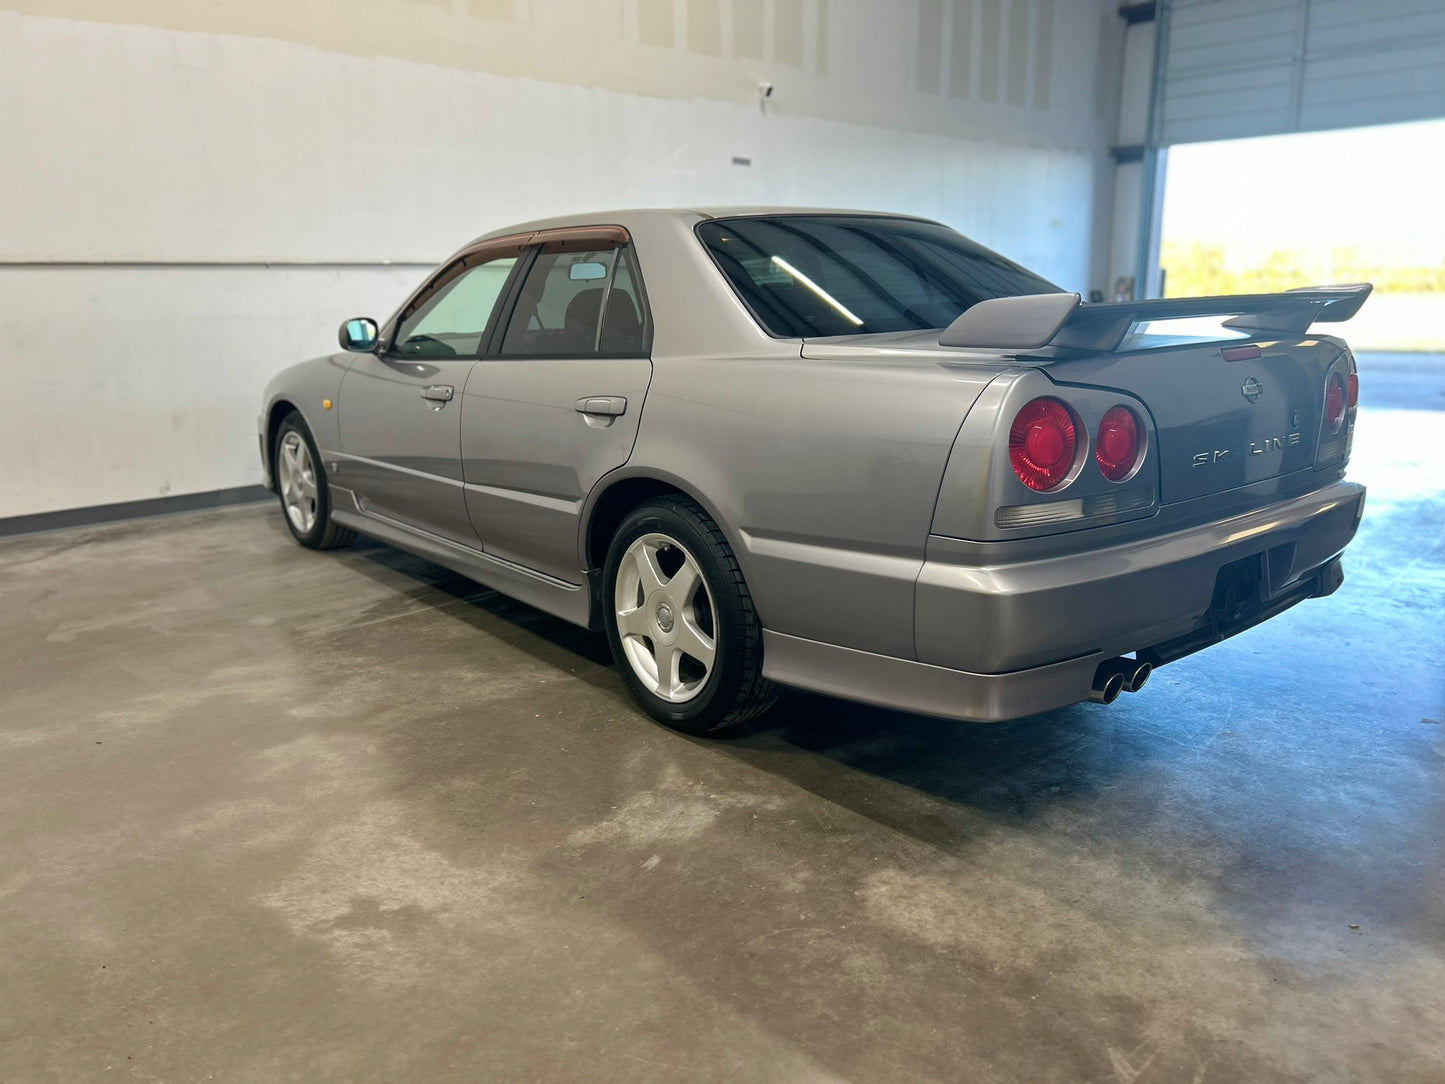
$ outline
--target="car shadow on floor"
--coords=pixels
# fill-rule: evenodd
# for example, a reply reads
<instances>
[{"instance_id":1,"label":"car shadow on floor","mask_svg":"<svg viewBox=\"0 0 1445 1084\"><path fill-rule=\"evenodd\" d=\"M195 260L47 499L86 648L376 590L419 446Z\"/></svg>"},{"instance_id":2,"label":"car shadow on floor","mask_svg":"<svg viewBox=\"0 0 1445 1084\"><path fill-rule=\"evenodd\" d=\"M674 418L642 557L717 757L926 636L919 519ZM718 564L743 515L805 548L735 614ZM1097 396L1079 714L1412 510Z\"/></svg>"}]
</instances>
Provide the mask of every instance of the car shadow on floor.
<instances>
[{"instance_id":1,"label":"car shadow on floor","mask_svg":"<svg viewBox=\"0 0 1445 1084\"><path fill-rule=\"evenodd\" d=\"M612 668L611 654L604 633L571 624L420 557L371 539L359 538L343 552L348 566L396 591L400 585L398 577L417 582L415 587L401 588L406 598L420 605L449 605L449 612L493 636L548 663L557 664L562 655L569 654L597 667ZM465 605L450 606L454 601Z\"/></svg>"},{"instance_id":2,"label":"car shadow on floor","mask_svg":"<svg viewBox=\"0 0 1445 1084\"><path fill-rule=\"evenodd\" d=\"M951 825L939 810L955 806L994 821L1030 822L1051 806L1095 797L1161 754L1148 731L1133 730L1096 705L1079 705L1008 722L979 724L920 716L789 690L777 706L749 732L717 745L722 752L916 838L939 845L957 837L960 825Z\"/></svg>"},{"instance_id":3,"label":"car shadow on floor","mask_svg":"<svg viewBox=\"0 0 1445 1084\"><path fill-rule=\"evenodd\" d=\"M787 689L774 709L736 734L723 738L679 739L739 761L922 840L941 844L956 836L961 827L940 814L939 802L994 820L1028 822L1049 806L1108 790L1134 766L1161 754L1152 728L1129 728L1117 710L1081 705L1006 723L972 724L914 715ZM421 605L446 606L448 613L548 664L576 670L579 679L630 704L602 633L574 626L411 554L362 538L345 554L348 565ZM636 726L656 726L638 709Z\"/></svg>"}]
</instances>

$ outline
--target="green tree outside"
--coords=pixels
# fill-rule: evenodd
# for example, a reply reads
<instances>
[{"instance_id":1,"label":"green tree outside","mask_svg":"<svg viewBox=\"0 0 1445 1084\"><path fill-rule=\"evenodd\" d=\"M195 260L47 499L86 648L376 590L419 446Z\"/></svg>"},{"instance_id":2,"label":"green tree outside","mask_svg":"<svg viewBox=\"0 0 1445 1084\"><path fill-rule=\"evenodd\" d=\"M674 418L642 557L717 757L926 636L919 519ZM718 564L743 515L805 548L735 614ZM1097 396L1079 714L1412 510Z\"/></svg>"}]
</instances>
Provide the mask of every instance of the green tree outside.
<instances>
[{"instance_id":1,"label":"green tree outside","mask_svg":"<svg viewBox=\"0 0 1445 1084\"><path fill-rule=\"evenodd\" d=\"M1165 271L1165 296L1182 297L1276 292L1299 287L1356 282L1372 282L1379 294L1445 294L1445 259L1436 267L1387 265L1372 262L1353 247L1334 248L1326 254L1296 250L1274 250L1260 264L1244 267L1232 267L1223 247L1199 241L1163 243L1160 262Z\"/></svg>"}]
</instances>

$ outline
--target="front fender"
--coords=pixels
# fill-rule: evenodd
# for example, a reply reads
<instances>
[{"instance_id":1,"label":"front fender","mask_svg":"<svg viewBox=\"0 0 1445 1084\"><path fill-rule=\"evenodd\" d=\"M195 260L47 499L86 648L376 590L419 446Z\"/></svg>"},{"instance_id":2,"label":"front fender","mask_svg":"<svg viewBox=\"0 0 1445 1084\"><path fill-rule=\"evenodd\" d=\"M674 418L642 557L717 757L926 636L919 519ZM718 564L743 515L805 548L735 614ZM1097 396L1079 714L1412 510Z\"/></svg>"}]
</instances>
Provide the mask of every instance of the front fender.
<instances>
[{"instance_id":1,"label":"front fender","mask_svg":"<svg viewBox=\"0 0 1445 1084\"><path fill-rule=\"evenodd\" d=\"M341 450L339 429L342 381L353 359L351 354L339 353L307 360L288 367L270 380L263 391L263 408L257 420L263 467L269 489L273 486L271 455L272 437L282 415L281 408L293 408L301 414L321 452Z\"/></svg>"}]
</instances>

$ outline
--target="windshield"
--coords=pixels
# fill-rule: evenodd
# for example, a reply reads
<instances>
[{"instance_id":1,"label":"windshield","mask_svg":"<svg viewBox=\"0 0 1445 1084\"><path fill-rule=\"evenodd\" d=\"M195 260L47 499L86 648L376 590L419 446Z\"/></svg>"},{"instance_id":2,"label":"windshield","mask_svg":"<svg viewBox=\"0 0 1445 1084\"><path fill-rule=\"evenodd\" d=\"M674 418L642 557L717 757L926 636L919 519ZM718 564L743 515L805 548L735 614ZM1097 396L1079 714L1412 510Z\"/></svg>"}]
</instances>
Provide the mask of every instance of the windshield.
<instances>
[{"instance_id":1,"label":"windshield","mask_svg":"<svg viewBox=\"0 0 1445 1084\"><path fill-rule=\"evenodd\" d=\"M1061 292L1057 286L943 226L923 221L879 216L785 215L711 220L698 225L697 233L739 296L766 331L777 337L817 337L946 327L964 311L979 301L1002 297Z\"/></svg>"}]
</instances>

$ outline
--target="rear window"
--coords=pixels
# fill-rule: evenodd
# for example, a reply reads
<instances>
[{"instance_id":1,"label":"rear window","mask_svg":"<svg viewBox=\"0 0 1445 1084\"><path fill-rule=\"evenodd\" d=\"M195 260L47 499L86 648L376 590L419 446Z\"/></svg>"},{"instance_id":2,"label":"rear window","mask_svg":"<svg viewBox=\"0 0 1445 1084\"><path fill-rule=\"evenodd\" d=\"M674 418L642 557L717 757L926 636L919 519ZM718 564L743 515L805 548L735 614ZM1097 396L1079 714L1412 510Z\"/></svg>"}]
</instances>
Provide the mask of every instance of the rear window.
<instances>
[{"instance_id":1,"label":"rear window","mask_svg":"<svg viewBox=\"0 0 1445 1084\"><path fill-rule=\"evenodd\" d=\"M792 215L711 220L698 225L697 233L739 296L766 331L777 337L818 337L945 327L978 301L1002 297L1061 292L1059 287L941 225L915 220L860 216Z\"/></svg>"}]
</instances>

